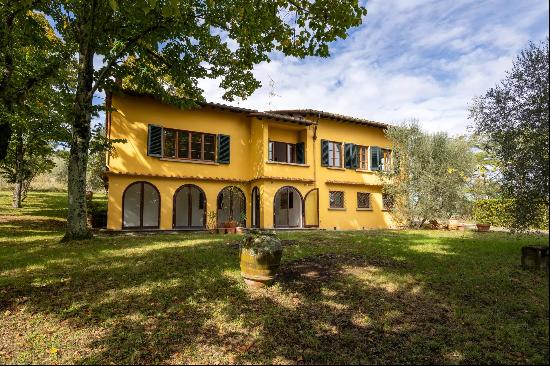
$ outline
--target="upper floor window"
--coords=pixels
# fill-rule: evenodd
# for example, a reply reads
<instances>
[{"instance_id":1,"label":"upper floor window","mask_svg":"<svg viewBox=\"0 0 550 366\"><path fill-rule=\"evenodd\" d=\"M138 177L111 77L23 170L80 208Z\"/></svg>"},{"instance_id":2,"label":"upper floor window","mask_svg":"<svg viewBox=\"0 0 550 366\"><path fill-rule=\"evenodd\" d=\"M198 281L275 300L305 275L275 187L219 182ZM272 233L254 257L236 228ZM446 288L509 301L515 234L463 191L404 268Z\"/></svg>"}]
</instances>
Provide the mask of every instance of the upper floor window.
<instances>
[{"instance_id":1,"label":"upper floor window","mask_svg":"<svg viewBox=\"0 0 550 366\"><path fill-rule=\"evenodd\" d=\"M385 149L378 147L370 147L370 169L375 170L390 171L391 167L391 159L392 151L389 149Z\"/></svg>"},{"instance_id":2,"label":"upper floor window","mask_svg":"<svg viewBox=\"0 0 550 366\"><path fill-rule=\"evenodd\" d=\"M328 141L328 166L333 167L342 167L342 144L339 142Z\"/></svg>"},{"instance_id":3,"label":"upper floor window","mask_svg":"<svg viewBox=\"0 0 550 366\"><path fill-rule=\"evenodd\" d=\"M329 204L330 208L343 208L345 207L344 202L344 192L342 191L330 191L329 194Z\"/></svg>"},{"instance_id":4,"label":"upper floor window","mask_svg":"<svg viewBox=\"0 0 550 366\"><path fill-rule=\"evenodd\" d=\"M163 145L164 157L169 158L194 160L207 161L215 161L216 149L216 135L198 132L176 130L164 128Z\"/></svg>"},{"instance_id":5,"label":"upper floor window","mask_svg":"<svg viewBox=\"0 0 550 366\"><path fill-rule=\"evenodd\" d=\"M273 141L269 141L268 157L269 161L291 163L297 163L297 153L296 155L297 148L296 144L281 142Z\"/></svg>"}]
</instances>

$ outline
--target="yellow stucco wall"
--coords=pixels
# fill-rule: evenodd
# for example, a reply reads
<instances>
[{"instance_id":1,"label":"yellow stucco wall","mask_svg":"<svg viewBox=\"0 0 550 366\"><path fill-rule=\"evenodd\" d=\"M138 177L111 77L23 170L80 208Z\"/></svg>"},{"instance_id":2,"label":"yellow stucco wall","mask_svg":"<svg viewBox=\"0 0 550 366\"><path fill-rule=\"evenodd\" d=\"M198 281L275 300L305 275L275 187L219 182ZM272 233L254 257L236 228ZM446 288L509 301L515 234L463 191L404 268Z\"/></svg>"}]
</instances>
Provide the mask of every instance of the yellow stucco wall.
<instances>
[{"instance_id":1,"label":"yellow stucco wall","mask_svg":"<svg viewBox=\"0 0 550 366\"><path fill-rule=\"evenodd\" d=\"M382 210L382 198L380 182L375 172L366 172L349 169L333 169L320 166L321 139L371 146L390 147L382 129L321 118L316 126L305 126L249 116L245 113L239 113L206 107L198 110L181 110L146 97L114 96L109 134L112 139L127 139L126 143L115 144L115 152L108 158L109 176L108 229L118 230L122 229L122 195L127 186L136 181L146 181L156 186L160 193L161 203L160 229L172 229L173 197L177 189L184 184L195 184L205 192L208 212L216 210L216 199L220 190L231 185L240 187L246 196L247 216L247 226L251 226L251 192L253 187L259 187L261 204L260 219L261 227L273 228L273 198L280 187L291 186L297 189L303 197L314 188L319 188L319 227L326 229L346 229L381 228L391 226L391 216ZM147 156L147 124L156 124L165 127L231 136L231 164L208 164L172 161ZM304 142L306 159L304 166L268 163L268 140L291 142ZM331 190L344 191L346 205L344 210L329 209L329 194ZM357 210L357 192L371 192L372 211ZM308 211L304 214L311 218L312 213Z\"/></svg>"}]
</instances>

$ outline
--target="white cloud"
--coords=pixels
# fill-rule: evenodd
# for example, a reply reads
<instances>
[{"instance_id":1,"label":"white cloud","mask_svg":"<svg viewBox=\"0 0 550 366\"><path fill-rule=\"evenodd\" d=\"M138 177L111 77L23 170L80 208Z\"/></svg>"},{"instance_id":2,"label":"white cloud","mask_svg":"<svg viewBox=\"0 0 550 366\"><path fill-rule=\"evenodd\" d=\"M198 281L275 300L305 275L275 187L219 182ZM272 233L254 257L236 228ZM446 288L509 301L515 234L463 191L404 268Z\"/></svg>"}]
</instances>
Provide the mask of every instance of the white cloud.
<instances>
[{"instance_id":1,"label":"white cloud","mask_svg":"<svg viewBox=\"0 0 550 366\"><path fill-rule=\"evenodd\" d=\"M235 104L260 110L298 108L310 108L388 122L396 122L410 118L418 118L425 128L431 131L446 131L453 134L464 133L471 122L467 120L468 106L474 96L481 94L504 77L517 53L530 40L537 41L548 32L548 2L532 0L517 3L498 0L480 2L471 0L455 1L386 1L368 1L369 12L363 25L352 31L349 38L334 44L331 58L323 59L309 58L305 60L276 56L274 62L258 64L254 71L256 78L264 84L248 99ZM207 100L222 102L217 80L201 81ZM270 87L271 78L275 85Z\"/></svg>"}]
</instances>

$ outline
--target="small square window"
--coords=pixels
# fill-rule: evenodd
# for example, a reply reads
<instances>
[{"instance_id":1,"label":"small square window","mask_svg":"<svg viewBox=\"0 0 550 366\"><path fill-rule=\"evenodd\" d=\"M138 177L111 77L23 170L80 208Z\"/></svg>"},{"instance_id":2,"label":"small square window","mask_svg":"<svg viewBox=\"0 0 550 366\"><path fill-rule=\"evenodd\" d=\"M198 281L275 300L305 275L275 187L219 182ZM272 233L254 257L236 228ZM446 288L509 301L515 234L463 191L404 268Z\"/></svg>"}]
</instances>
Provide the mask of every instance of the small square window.
<instances>
[{"instance_id":1,"label":"small square window","mask_svg":"<svg viewBox=\"0 0 550 366\"><path fill-rule=\"evenodd\" d=\"M330 208L344 208L344 192L342 191L330 191L329 194Z\"/></svg>"},{"instance_id":2,"label":"small square window","mask_svg":"<svg viewBox=\"0 0 550 366\"><path fill-rule=\"evenodd\" d=\"M357 195L357 206L358 208L369 209L371 208L370 199L370 193L360 192L358 192Z\"/></svg>"}]
</instances>

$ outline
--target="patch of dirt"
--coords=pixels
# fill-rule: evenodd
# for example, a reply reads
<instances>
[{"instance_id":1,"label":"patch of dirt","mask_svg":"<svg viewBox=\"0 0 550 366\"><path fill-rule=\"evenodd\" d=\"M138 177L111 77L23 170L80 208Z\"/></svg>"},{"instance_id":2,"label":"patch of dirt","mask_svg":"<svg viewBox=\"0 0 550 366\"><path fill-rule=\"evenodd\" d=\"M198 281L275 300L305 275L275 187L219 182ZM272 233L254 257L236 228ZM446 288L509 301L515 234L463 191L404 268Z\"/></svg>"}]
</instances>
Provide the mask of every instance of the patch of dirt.
<instances>
[{"instance_id":1,"label":"patch of dirt","mask_svg":"<svg viewBox=\"0 0 550 366\"><path fill-rule=\"evenodd\" d=\"M398 261L379 258L365 258L364 256L351 254L329 254L331 253L307 257L293 261L287 262L282 264L278 272L277 280L282 282L305 281L327 281L334 277L343 273L347 267L366 267L371 266L391 268L404 268L405 264Z\"/></svg>"}]
</instances>

